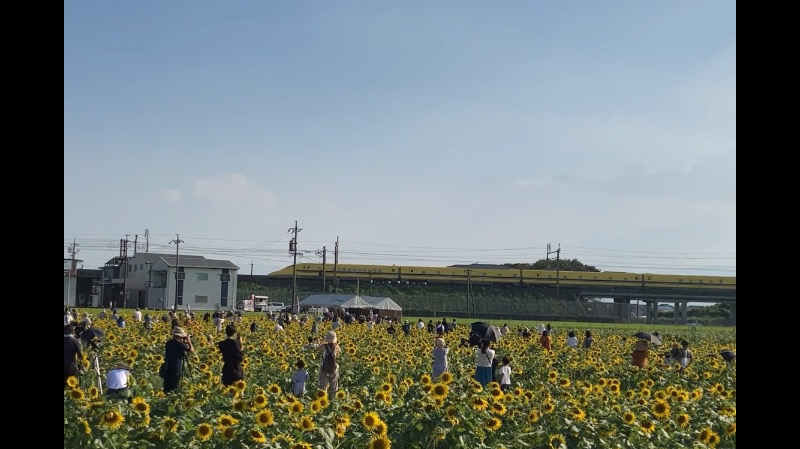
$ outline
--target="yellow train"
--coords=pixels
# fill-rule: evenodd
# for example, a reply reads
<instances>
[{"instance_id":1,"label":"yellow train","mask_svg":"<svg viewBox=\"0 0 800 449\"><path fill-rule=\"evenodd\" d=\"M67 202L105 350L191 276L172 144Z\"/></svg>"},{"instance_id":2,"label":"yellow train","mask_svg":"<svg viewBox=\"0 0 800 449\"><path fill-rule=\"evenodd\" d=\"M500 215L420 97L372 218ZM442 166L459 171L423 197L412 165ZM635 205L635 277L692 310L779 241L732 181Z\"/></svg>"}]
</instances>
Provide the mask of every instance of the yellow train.
<instances>
[{"instance_id":1,"label":"yellow train","mask_svg":"<svg viewBox=\"0 0 800 449\"><path fill-rule=\"evenodd\" d=\"M736 291L736 278L728 276L672 275L645 273L615 272L597 272L542 270L531 270L507 268L478 268L442 267L352 264L337 264L335 272L335 277L341 281L379 281L403 283L449 284L498 285L511 284L523 286L552 286L589 288L594 287L640 287L666 289L677 288ZM323 279L323 263L301 263L296 266L296 275L299 280ZM290 265L267 276L272 279L292 279L294 266ZM324 269L325 277L330 280L334 279L334 264L325 264Z\"/></svg>"}]
</instances>

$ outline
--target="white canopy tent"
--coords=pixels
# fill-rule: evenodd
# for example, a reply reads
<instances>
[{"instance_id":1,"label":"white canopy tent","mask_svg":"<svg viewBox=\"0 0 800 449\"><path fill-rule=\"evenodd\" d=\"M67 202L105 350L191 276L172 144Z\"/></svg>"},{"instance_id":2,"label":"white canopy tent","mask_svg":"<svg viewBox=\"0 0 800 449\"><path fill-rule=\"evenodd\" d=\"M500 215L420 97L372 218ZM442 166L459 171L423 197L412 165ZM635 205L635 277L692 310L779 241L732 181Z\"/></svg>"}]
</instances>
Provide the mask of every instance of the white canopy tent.
<instances>
[{"instance_id":1,"label":"white canopy tent","mask_svg":"<svg viewBox=\"0 0 800 449\"><path fill-rule=\"evenodd\" d=\"M384 297L362 296L361 298L371 305L371 309L376 309L380 311L382 316L386 316L396 318L401 318L403 308L389 297Z\"/></svg>"}]
</instances>

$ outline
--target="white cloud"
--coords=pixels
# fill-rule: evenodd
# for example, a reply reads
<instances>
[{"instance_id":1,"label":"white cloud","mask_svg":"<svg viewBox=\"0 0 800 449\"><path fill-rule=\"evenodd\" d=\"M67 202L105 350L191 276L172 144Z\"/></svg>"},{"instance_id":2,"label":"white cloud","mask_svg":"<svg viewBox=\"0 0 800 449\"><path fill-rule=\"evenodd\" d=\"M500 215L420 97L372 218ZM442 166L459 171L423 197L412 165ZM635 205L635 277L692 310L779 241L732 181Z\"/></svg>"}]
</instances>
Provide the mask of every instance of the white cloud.
<instances>
[{"instance_id":1,"label":"white cloud","mask_svg":"<svg viewBox=\"0 0 800 449\"><path fill-rule=\"evenodd\" d=\"M175 189L168 188L161 190L160 194L163 199L168 202L177 202L181 200L181 192Z\"/></svg>"},{"instance_id":2,"label":"white cloud","mask_svg":"<svg viewBox=\"0 0 800 449\"><path fill-rule=\"evenodd\" d=\"M193 180L195 196L199 199L212 202L226 204L241 204L246 203L258 206L264 206L274 204L274 198L273 194L266 190L256 186L249 182L245 176L241 174L227 174L216 178L208 179L197 179Z\"/></svg>"}]
</instances>

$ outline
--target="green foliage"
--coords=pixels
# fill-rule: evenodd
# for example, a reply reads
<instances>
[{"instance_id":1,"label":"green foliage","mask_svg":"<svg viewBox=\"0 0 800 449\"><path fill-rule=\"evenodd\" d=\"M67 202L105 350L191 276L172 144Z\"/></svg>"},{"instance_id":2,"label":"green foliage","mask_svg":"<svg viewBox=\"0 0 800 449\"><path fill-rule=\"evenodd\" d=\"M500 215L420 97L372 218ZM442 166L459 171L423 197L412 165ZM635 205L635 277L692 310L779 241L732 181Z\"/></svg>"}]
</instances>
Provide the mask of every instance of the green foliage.
<instances>
[{"instance_id":1,"label":"green foliage","mask_svg":"<svg viewBox=\"0 0 800 449\"><path fill-rule=\"evenodd\" d=\"M593 266L583 264L577 259L565 259L561 260L551 259L539 259L538 261L532 264L528 263L506 263L505 266L516 269L535 270L551 270L572 271L598 272L602 271Z\"/></svg>"}]
</instances>

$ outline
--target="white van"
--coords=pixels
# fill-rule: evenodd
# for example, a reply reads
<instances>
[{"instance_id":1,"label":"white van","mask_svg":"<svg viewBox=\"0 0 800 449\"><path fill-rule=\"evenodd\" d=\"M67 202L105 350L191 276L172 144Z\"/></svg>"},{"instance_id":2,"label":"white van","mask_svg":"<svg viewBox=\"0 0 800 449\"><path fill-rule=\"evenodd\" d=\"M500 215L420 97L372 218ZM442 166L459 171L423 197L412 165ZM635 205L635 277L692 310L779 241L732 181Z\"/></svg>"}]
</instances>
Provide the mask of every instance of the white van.
<instances>
[{"instance_id":1,"label":"white van","mask_svg":"<svg viewBox=\"0 0 800 449\"><path fill-rule=\"evenodd\" d=\"M284 303L280 302L262 302L254 304L255 311L259 312L279 312L285 307Z\"/></svg>"}]
</instances>

